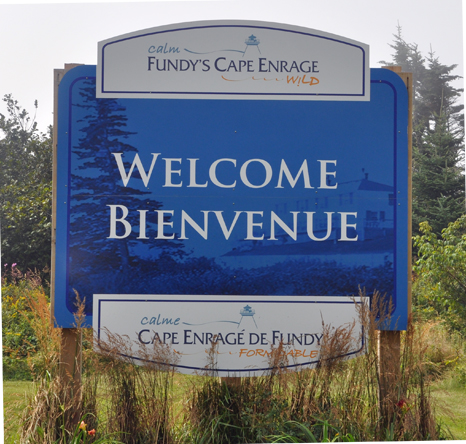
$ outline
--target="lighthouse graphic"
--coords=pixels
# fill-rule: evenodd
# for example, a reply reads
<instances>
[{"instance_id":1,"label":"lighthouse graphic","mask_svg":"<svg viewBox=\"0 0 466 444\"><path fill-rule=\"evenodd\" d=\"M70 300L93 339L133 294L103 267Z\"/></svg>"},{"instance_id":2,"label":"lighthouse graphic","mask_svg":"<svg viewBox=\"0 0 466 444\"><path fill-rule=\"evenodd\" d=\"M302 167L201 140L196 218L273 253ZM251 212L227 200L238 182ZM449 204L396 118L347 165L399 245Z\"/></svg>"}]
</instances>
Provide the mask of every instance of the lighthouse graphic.
<instances>
[{"instance_id":1,"label":"lighthouse graphic","mask_svg":"<svg viewBox=\"0 0 466 444\"><path fill-rule=\"evenodd\" d=\"M239 328L244 317L252 317L252 321L253 320L256 327L257 328L258 328L254 318L255 312L254 308L253 310L249 305L247 305L240 310L241 318L237 328Z\"/></svg>"},{"instance_id":2,"label":"lighthouse graphic","mask_svg":"<svg viewBox=\"0 0 466 444\"><path fill-rule=\"evenodd\" d=\"M252 34L252 35L248 37L245 41L246 47L244 51L243 56L245 55L247 50L250 46L254 46L257 47L258 50L261 55L260 47L259 49L260 40L258 38Z\"/></svg>"}]
</instances>

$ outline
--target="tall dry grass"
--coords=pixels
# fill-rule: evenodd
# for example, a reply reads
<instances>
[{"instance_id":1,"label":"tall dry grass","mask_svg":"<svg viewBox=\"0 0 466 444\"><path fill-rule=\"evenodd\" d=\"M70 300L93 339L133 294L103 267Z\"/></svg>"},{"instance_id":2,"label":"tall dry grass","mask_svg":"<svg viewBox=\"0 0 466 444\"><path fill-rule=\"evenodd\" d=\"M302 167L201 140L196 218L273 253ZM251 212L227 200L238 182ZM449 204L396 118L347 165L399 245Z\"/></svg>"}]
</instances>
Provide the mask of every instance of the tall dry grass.
<instances>
[{"instance_id":1,"label":"tall dry grass","mask_svg":"<svg viewBox=\"0 0 466 444\"><path fill-rule=\"evenodd\" d=\"M169 444L175 442L174 433L174 417L172 397L175 368L178 358L168 345L155 342L152 346L145 346L136 351L132 351L133 345L129 338L108 334L105 342L101 341L99 345L101 355L100 366L103 377L103 387L102 396L105 401L105 415L107 419L106 432L118 435L120 440L128 444L145 443L152 443ZM140 365L135 365L129 356L136 356Z\"/></svg>"},{"instance_id":2,"label":"tall dry grass","mask_svg":"<svg viewBox=\"0 0 466 444\"><path fill-rule=\"evenodd\" d=\"M324 325L320 359L316 368L299 371L286 371L286 353L281 352L286 345L282 344L271 354L269 365L272 370L268 375L241 379L239 384L228 384L217 377L207 377L192 386L190 401L187 407L186 415L191 424L191 438L196 442L208 443L287 442L304 442L312 436L319 440L357 441L418 440L437 440L442 432L435 420L434 409L428 386L429 376L425 366L425 358L427 350L425 332L410 322L408 331L403 333L398 363L394 357L386 355L385 360L394 364L380 372L379 329L388 323L391 310L390 302L376 294L372 299L371 307L358 303L360 320L366 335L365 354L351 360L342 358L352 347L352 327L333 329ZM313 432L307 436L305 430Z\"/></svg>"},{"instance_id":3,"label":"tall dry grass","mask_svg":"<svg viewBox=\"0 0 466 444\"><path fill-rule=\"evenodd\" d=\"M82 327L82 311L77 307L77 328L83 344L82 355L77 356L76 364L83 367L81 386L72 388L58 369L60 345L60 331L52 327L46 296L37 294L30 303L37 315L32 322L41 346L31 362L36 370L36 391L24 413L20 442L29 443L70 443L76 424L75 406L90 428L97 431L97 437L90 437L88 442L93 442L99 436L109 436L108 442L119 441L130 444L159 443L163 444L182 443L306 442L312 436L321 441L435 440L445 436L435 420L435 412L428 385L433 374L429 363L433 354L429 330L410 323L408 331L402 333L399 364L380 372L379 329L387 323L391 310L389 302L377 295L373 296L371 307L358 303L360 319L365 335L365 354L347 361L343 357L352 346L352 327L333 329L324 325L320 360L315 369L288 370L287 344L281 343L269 353L270 372L259 377L244 377L226 380L219 378L217 371L217 345L214 340L207 356L205 376L188 378L191 382L184 395L184 414L178 418L174 395L176 354L167 346L157 343L139 352L137 359L141 365L137 366L127 357L136 355L128 338L109 335L105 343L100 341L100 353L94 352L92 331Z\"/></svg>"},{"instance_id":4,"label":"tall dry grass","mask_svg":"<svg viewBox=\"0 0 466 444\"><path fill-rule=\"evenodd\" d=\"M37 351L28 358L34 376L35 394L29 401L22 417L21 431L21 443L42 443L46 444L67 442L74 431L79 418L75 415L82 412L82 385L80 381L77 385L73 380L73 375L64 373L60 368L60 353L62 346L62 330L55 327L50 314L50 305L41 285L41 291L29 293L27 297L29 308L35 314L28 319L38 341ZM83 335L84 303L77 305L75 319L79 337ZM81 367L81 353L76 353L74 367L76 369Z\"/></svg>"}]
</instances>

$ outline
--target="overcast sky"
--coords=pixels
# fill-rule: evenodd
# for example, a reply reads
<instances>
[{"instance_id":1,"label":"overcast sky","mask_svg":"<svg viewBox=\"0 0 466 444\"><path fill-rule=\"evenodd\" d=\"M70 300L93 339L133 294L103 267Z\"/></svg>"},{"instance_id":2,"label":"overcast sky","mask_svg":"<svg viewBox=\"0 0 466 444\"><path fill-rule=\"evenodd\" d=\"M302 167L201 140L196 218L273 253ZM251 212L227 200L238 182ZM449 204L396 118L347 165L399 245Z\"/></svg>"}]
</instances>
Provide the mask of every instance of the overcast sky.
<instances>
[{"instance_id":1,"label":"overcast sky","mask_svg":"<svg viewBox=\"0 0 466 444\"><path fill-rule=\"evenodd\" d=\"M462 0L304 0L287 0L245 1L235 0L187 1L99 2L87 1L74 3L70 2L7 2L0 0L0 96L10 93L27 109L34 113L34 99L39 101L37 120L42 131L52 122L53 84L53 68L62 68L65 63L81 63L95 65L97 61L97 42L130 32L172 23L202 20L229 19L257 20L290 24L329 32L365 43L370 46L370 67L380 67L380 60L390 60L393 51L389 46L399 22L406 42L417 43L422 53L427 56L431 46L443 64L459 64L454 74L463 75ZM6 113L3 101L0 105L0 113Z\"/></svg>"}]
</instances>

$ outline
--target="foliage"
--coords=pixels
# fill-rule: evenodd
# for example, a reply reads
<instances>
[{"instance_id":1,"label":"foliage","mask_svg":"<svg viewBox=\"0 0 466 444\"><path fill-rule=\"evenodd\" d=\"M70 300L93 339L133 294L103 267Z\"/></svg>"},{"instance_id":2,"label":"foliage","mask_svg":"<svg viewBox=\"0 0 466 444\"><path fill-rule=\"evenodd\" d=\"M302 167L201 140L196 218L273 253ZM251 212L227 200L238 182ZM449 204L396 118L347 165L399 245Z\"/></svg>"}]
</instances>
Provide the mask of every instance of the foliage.
<instances>
[{"instance_id":1,"label":"foliage","mask_svg":"<svg viewBox=\"0 0 466 444\"><path fill-rule=\"evenodd\" d=\"M11 267L5 265L2 275L2 330L3 352L3 370L5 379L32 379L31 372L26 359L35 353L38 343L36 335L31 325L34 315L30 307L30 299L37 299L38 294L43 292L39 277L30 272L22 274L14 263Z\"/></svg>"},{"instance_id":2,"label":"foliage","mask_svg":"<svg viewBox=\"0 0 466 444\"><path fill-rule=\"evenodd\" d=\"M420 85L417 91L418 95L415 99L414 129L418 134L422 131L426 133L434 131L436 126L442 119L446 119L448 126L448 130L461 136L464 131L464 117L463 113L464 105L455 103L460 97L463 90L453 87L452 82L461 78L459 75L451 74L458 65L445 65L440 63L439 59L431 49L426 59L427 67L422 73L419 79Z\"/></svg>"},{"instance_id":3,"label":"foliage","mask_svg":"<svg viewBox=\"0 0 466 444\"><path fill-rule=\"evenodd\" d=\"M111 443L118 443L114 436L95 431L96 425L88 431L84 421L78 422L78 414L83 410L87 410L83 418L91 418L94 413L89 411L89 406L96 403L90 399L90 394L83 395L83 390L89 386L75 383L68 372L59 367L59 362L62 337L62 330L55 327L50 315L50 307L42 287L38 285L39 293L27 295L28 305L32 315L26 318L37 339L37 351L28 359L33 372L35 388L34 392L29 398L21 419L21 442L28 443L54 444L63 443L75 444L84 442ZM89 336L89 332L84 332L82 328L83 308L82 303L76 310L77 337ZM78 354L74 357L78 366Z\"/></svg>"},{"instance_id":4,"label":"foliage","mask_svg":"<svg viewBox=\"0 0 466 444\"><path fill-rule=\"evenodd\" d=\"M338 358L349 340L345 330L334 331L329 329L322 340L323 345L319 363L314 370L286 371L279 365L273 375L251 378L242 378L235 384L225 384L214 376L205 378L194 385L187 411L191 429L185 442L213 443L280 442L329 442L417 440L434 439L448 436L435 421L423 363L426 349L422 330L411 325L408 331L402 336L401 369L394 365L396 360L390 358L390 350L384 350L389 368L382 374L378 373L379 361L376 338L378 334L376 327L386 320L377 316L389 309L385 301L374 298L372 311L362 310L365 329L368 333L368 347L365 354L349 361Z\"/></svg>"},{"instance_id":5,"label":"foliage","mask_svg":"<svg viewBox=\"0 0 466 444\"><path fill-rule=\"evenodd\" d=\"M50 265L51 225L52 163L52 143L50 131L47 135L38 133L35 119L30 117L27 111L21 107L9 94L2 99L7 103L8 116L0 115L0 211L2 262L10 264L17 262L23 270L34 269L43 270Z\"/></svg>"},{"instance_id":6,"label":"foliage","mask_svg":"<svg viewBox=\"0 0 466 444\"><path fill-rule=\"evenodd\" d=\"M436 315L440 315L448 321L451 327L466 333L466 216L462 216L442 231L441 236L436 235L426 221L420 224L421 234L414 238L415 245L418 249L419 258L415 265L416 278L414 287L415 303L419 311L430 312Z\"/></svg>"},{"instance_id":7,"label":"foliage","mask_svg":"<svg viewBox=\"0 0 466 444\"><path fill-rule=\"evenodd\" d=\"M353 436L349 433L345 435L341 435L338 429L329 424L327 420L321 421L317 418L316 424L309 428L298 422L294 421L290 421L286 424L292 429L297 429L298 433L292 434L288 433L284 433L280 436L272 436L272 443L298 443L302 442L315 443L321 442L325 443L334 442L354 442L355 440Z\"/></svg>"},{"instance_id":8,"label":"foliage","mask_svg":"<svg viewBox=\"0 0 466 444\"><path fill-rule=\"evenodd\" d=\"M243 378L235 384L228 385L215 377L208 377L197 386L193 388L187 413L192 429L189 439L195 442L212 443L220 442L229 443L264 442L268 436L285 427L285 416L290 407L289 400L275 392L275 377L251 378Z\"/></svg>"},{"instance_id":9,"label":"foliage","mask_svg":"<svg viewBox=\"0 0 466 444\"><path fill-rule=\"evenodd\" d=\"M451 83L462 77L452 74L458 65L443 65L431 50L428 56L424 57L420 51L417 44L409 43L403 39L401 26L397 26L397 32L394 36L394 42L390 45L394 50L391 61L385 61L379 62L388 65L402 66L402 71L413 73L413 125L414 129L413 140L413 145L419 145L420 141L425 133L432 130L439 119L446 118L450 131L460 131L464 130L463 115L464 105L455 103L461 97L462 90L454 87Z\"/></svg>"},{"instance_id":10,"label":"foliage","mask_svg":"<svg viewBox=\"0 0 466 444\"><path fill-rule=\"evenodd\" d=\"M30 372L29 377L39 378L44 376L57 366L58 357L60 330L55 328L51 320L49 299L46 293L39 274L31 271L22 273L14 263L11 269L4 267L6 269L2 275L2 328L4 357L11 358L6 360L6 364L13 359L19 359L22 363L18 370L24 369L26 361Z\"/></svg>"},{"instance_id":11,"label":"foliage","mask_svg":"<svg viewBox=\"0 0 466 444\"><path fill-rule=\"evenodd\" d=\"M31 372L26 359L17 357L13 358L4 352L2 359L3 371L3 380L14 381L28 381L32 380Z\"/></svg>"},{"instance_id":12,"label":"foliage","mask_svg":"<svg viewBox=\"0 0 466 444\"><path fill-rule=\"evenodd\" d=\"M215 359L206 362L214 375L189 379L192 383L189 390L181 394L185 412L184 418L175 416L175 409L180 409L173 394L174 380L179 379L169 364L175 362L173 352L167 346L146 350L141 359L146 365L138 367L119 358L131 344L119 337L104 346L104 355L97 354L91 349L92 331L83 329L83 385L72 395L58 370L58 338L49 329L52 325L49 316L43 316L49 306L44 298L38 298L34 319L30 324L37 339L37 354L43 357L34 361L45 364L35 366L35 394L30 397L22 419L22 442L56 443L58 439L69 443L81 433L75 427L84 418L88 430L97 430L95 438L87 435L86 439L119 440L128 443L223 442L310 442L312 435L316 441L337 442L389 440L436 439L447 436L435 422L427 385L432 366L425 366L426 362L444 362L447 369L452 356L444 347L436 348L426 343L426 334L433 329L412 328L402 336L402 371L398 380L387 389L382 411L379 405L380 382L377 371L379 365L375 339L376 335L377 315L387 308L383 300L374 299L371 312L362 312L368 337L366 354L350 361L337 359L348 340L344 331L325 330L320 364L314 370L288 371L284 369L283 343L270 354L273 371L269 375L253 378L237 378L235 384L225 384L215 376ZM72 409L77 404L82 416L73 421ZM459 375L464 361L457 359ZM18 280L15 285L27 285Z\"/></svg>"},{"instance_id":13,"label":"foliage","mask_svg":"<svg viewBox=\"0 0 466 444\"><path fill-rule=\"evenodd\" d=\"M424 331L423 336L425 337L426 349L424 368L427 374L431 375L435 378L452 377L457 381L460 386L466 387L466 349L464 341L464 336L460 333L452 330L446 321L436 321L430 320L420 322L420 326Z\"/></svg>"},{"instance_id":14,"label":"foliage","mask_svg":"<svg viewBox=\"0 0 466 444\"><path fill-rule=\"evenodd\" d=\"M434 233L438 233L452 221L464 214L464 177L459 166L461 158L458 148L459 142L453 133L448 130L446 119L442 118L437 121L434 131L426 133L420 145L414 147L414 157L416 161L416 172L413 176L413 225L417 227L424 221L429 220Z\"/></svg>"},{"instance_id":15,"label":"foliage","mask_svg":"<svg viewBox=\"0 0 466 444\"><path fill-rule=\"evenodd\" d=\"M101 436L97 433L95 429L90 429L84 420L90 415L85 415L82 421L79 422L72 433L69 433L63 429L65 437L68 433L68 438L65 438L64 444L85 444L89 443L96 444L122 444L121 441L116 440L115 436L111 434ZM45 433L42 429L42 435Z\"/></svg>"},{"instance_id":16,"label":"foliage","mask_svg":"<svg viewBox=\"0 0 466 444\"><path fill-rule=\"evenodd\" d=\"M436 439L449 437L434 418L428 386L430 378L451 371L461 385L466 381L464 351L436 335L434 341L426 342L426 330L415 324L402 337L402 364L400 378L383 391L377 371L379 359L375 349L375 316L365 319L369 338L366 354L348 362L332 358L332 349L316 369L299 372L285 372L277 365L274 374L256 378L238 378L236 384L224 384L215 376L198 379L184 399L187 410L181 425L176 429L172 396L174 372L150 364L142 368L118 359L122 344L113 348L103 357L93 353L91 332L84 331L83 384L73 398L58 370L59 330L52 329L47 296L33 273L20 274L16 265L7 265L8 277L2 276L2 310L4 350L4 368L12 368L16 359L32 365L37 390L23 414L23 442L115 442L113 435L127 442L226 442L315 442ZM415 242L419 255L415 269L414 293L416 314L426 318L444 317L449 327L465 333L466 305L466 216L462 216L439 233L442 227L463 212L460 203L464 196L458 163L461 159L462 107L455 104L460 90L451 87L453 66L442 65L432 52L424 59L416 46L403 41L400 28L394 44L394 62L415 73L414 146L415 223L421 222ZM34 121L10 96L5 96L10 118L0 115L0 128L5 136L0 141L0 191L3 262L10 264L16 261L26 268L42 267L49 263L50 224L51 136L38 135ZM199 276L197 292L256 294L271 294L292 266L302 277L291 284L297 293L311 287L321 291L329 280L341 295L362 279L369 292L392 273L391 263L372 270L324 265L326 273L292 261L279 266L253 270L254 279L229 267L213 274L216 264L206 258L186 259L176 263L184 279L173 280L166 261L175 261L171 255L184 256L178 245L173 244L154 264L140 260L141 287L173 288L175 293L187 291L192 276ZM104 173L109 166L102 162L114 148L131 152L135 149L122 141L129 135L119 107L111 99L98 106L90 96L78 148L80 160L88 169ZM123 262L133 260L127 250L105 251L115 262L114 274L102 277L102 286L119 285L119 268ZM73 231L85 230L92 237L92 218L87 221L78 217L73 223ZM70 413L78 402L88 429ZM76 283L86 289L86 276L75 276ZM102 180L92 173L88 179L73 177L74 181ZM93 159L89 147L106 154ZM84 210L87 204L85 196L75 196ZM88 265L86 272L99 265L97 260ZM327 341L341 347L339 338ZM90 430L99 430L100 437L89 434ZM97 398L103 391L106 397L103 401ZM160 354L171 354L166 350L155 350ZM386 394L379 405L379 393Z\"/></svg>"},{"instance_id":17,"label":"foliage","mask_svg":"<svg viewBox=\"0 0 466 444\"><path fill-rule=\"evenodd\" d=\"M97 367L104 376L104 395L107 400L107 430L112 433L120 435L122 440L125 444L169 444L174 442L174 425L172 397L175 369L173 365L178 361L178 357L169 346L159 343L154 343L153 347L141 348L137 358L144 364L140 366L134 365L131 359L125 356L133 356L132 344L125 338L109 334L105 343L99 340L99 346L104 358L99 360Z\"/></svg>"},{"instance_id":18,"label":"foliage","mask_svg":"<svg viewBox=\"0 0 466 444\"><path fill-rule=\"evenodd\" d=\"M432 50L427 57L423 57L416 44L407 43L403 37L399 26L394 42L391 46L394 50L392 62L381 62L389 65L393 64L401 66L404 71L413 73L413 225L413 233L419 234L419 222L428 221L434 233L440 234L441 230L464 213L464 179L461 163L464 158L464 124L463 105L457 103L463 89L455 88L452 83L461 77L452 73L458 65L443 65Z\"/></svg>"},{"instance_id":19,"label":"foliage","mask_svg":"<svg viewBox=\"0 0 466 444\"><path fill-rule=\"evenodd\" d=\"M54 327L50 314L50 306L38 277L30 272L24 275L14 267L8 272L10 280L3 279L3 295L7 303L3 305L4 328L11 343L11 352L26 355L35 387L34 393L28 397L28 403L22 414L21 425L21 442L31 442L47 444L66 443L72 444L84 442L93 443L167 443L172 442L171 421L172 410L170 393L173 387L173 371L167 371L163 365L152 364L155 352L162 363L175 362L173 352L162 346L157 349L147 351L141 358L149 363L143 368L120 360L118 352L122 352L124 344L111 344L104 352L104 356L96 354L92 348L92 330L82 328L84 316L84 301L77 307L75 317L78 341L82 344L83 377L80 384L75 384L59 366L60 349L62 334L60 329ZM30 341L15 341L15 335L7 334L16 326L22 335L26 330L30 336ZM107 388L103 396L107 398L104 407L97 402L98 393L102 395L103 387ZM99 420L96 414L104 412L108 421ZM84 416L79 416L86 424L79 428L82 423L76 420L81 411ZM79 352L75 357L78 366Z\"/></svg>"}]
</instances>

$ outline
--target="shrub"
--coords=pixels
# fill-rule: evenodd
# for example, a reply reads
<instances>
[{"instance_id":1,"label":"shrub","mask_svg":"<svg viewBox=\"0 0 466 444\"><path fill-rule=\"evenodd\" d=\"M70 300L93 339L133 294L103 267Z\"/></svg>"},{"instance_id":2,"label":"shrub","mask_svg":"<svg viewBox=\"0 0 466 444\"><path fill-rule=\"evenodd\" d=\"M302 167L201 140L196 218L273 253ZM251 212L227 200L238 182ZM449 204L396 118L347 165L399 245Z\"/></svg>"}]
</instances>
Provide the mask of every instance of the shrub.
<instances>
[{"instance_id":1,"label":"shrub","mask_svg":"<svg viewBox=\"0 0 466 444\"><path fill-rule=\"evenodd\" d=\"M418 257L414 269L416 274L413 289L413 294L417 311L419 311L430 318L439 316L449 323L450 328L466 334L466 215L464 215L443 230L440 237L435 234L427 222L421 222L420 227L421 234L414 238L414 244L418 251Z\"/></svg>"},{"instance_id":2,"label":"shrub","mask_svg":"<svg viewBox=\"0 0 466 444\"><path fill-rule=\"evenodd\" d=\"M32 380L32 375L26 358L33 356L37 350L38 340L31 323L35 316L30 301L35 301L39 297L46 297L38 274L32 272L22 273L14 263L10 267L5 263L2 278L2 330L3 352L3 363L4 379L21 379Z\"/></svg>"}]
</instances>

